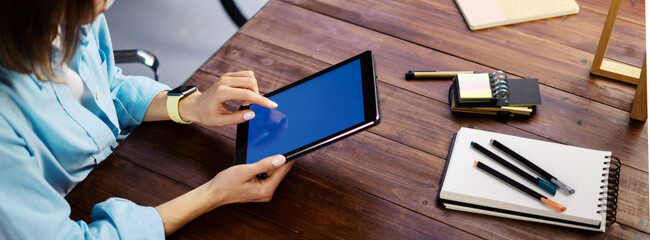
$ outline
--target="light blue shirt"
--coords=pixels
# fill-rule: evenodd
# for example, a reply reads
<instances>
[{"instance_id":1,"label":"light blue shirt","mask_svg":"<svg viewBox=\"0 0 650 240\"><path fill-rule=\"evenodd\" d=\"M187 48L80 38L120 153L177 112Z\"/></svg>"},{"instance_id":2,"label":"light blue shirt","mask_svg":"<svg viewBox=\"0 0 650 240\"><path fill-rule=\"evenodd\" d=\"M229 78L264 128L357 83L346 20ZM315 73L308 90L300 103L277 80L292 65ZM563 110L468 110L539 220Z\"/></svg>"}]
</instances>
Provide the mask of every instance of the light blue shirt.
<instances>
[{"instance_id":1,"label":"light blue shirt","mask_svg":"<svg viewBox=\"0 0 650 240\"><path fill-rule=\"evenodd\" d=\"M110 154L119 134L128 132L140 124L150 102L156 94L170 88L147 77L124 76L114 64L113 51L105 18L101 14L95 22L82 28L82 39L70 66L82 79L93 100L82 104L73 98L68 85L39 80L33 75L19 74L0 68L0 239L164 239L164 230L161 218L153 207L140 206L124 199L112 198L95 206L92 211L93 222L74 221L69 218L71 209L64 197L73 187L87 177L90 171Z\"/></svg>"}]
</instances>

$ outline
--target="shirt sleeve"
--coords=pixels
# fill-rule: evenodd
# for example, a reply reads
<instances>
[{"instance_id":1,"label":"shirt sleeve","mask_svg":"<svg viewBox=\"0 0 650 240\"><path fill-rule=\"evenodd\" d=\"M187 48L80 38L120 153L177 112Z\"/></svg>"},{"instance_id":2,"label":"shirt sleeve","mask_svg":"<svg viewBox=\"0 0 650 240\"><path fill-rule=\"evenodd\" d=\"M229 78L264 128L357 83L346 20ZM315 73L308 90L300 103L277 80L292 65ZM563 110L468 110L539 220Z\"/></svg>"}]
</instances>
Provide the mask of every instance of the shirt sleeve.
<instances>
[{"instance_id":1,"label":"shirt sleeve","mask_svg":"<svg viewBox=\"0 0 650 240\"><path fill-rule=\"evenodd\" d=\"M140 206L126 200L113 198L96 205L92 212L93 222L74 221L70 219L71 208L65 199L49 184L47 179L56 181L58 175L64 174L57 161L52 158L47 157L47 153L40 153L29 147L23 137L8 123L4 117L0 115L0 163L0 239L164 239L164 228L161 219L155 208Z\"/></svg>"},{"instance_id":2,"label":"shirt sleeve","mask_svg":"<svg viewBox=\"0 0 650 240\"><path fill-rule=\"evenodd\" d=\"M95 33L100 50L106 54L107 58L107 72L110 85L110 89L118 118L120 128L128 132L141 123L148 107L155 95L162 91L171 89L167 85L156 81L146 76L130 76L124 75L121 69L115 65L113 49L107 24L104 16L102 13L93 24L92 29Z\"/></svg>"},{"instance_id":3,"label":"shirt sleeve","mask_svg":"<svg viewBox=\"0 0 650 240\"><path fill-rule=\"evenodd\" d=\"M127 132L132 131L134 127L138 126L142 121L149 105L155 96L162 91L169 90L168 86L143 76L125 76L119 67L113 67L113 77L109 78L110 84L110 89L121 129Z\"/></svg>"}]
</instances>

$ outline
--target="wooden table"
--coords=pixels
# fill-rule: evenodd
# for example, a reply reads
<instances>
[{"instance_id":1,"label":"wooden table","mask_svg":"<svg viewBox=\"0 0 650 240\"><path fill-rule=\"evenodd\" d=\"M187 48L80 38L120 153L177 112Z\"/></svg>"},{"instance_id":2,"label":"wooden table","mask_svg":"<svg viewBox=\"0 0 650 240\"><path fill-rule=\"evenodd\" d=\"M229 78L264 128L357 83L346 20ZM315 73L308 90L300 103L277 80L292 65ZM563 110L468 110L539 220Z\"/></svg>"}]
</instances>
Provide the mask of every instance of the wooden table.
<instances>
[{"instance_id":1,"label":"wooden table","mask_svg":"<svg viewBox=\"0 0 650 240\"><path fill-rule=\"evenodd\" d=\"M589 71L609 5L607 0L579 0L580 14L476 31L469 31L453 0L363 0L271 0L259 13L204 64L187 82L205 90L226 72L249 69L255 71L261 92L266 93L369 49L376 54L383 120L380 125L300 158L269 203L240 204L221 207L195 220L170 237L179 239L196 238L221 239L472 239L593 238L650 239L650 220L648 216L648 142L647 123L628 119L636 86L590 75ZM607 227L606 234L448 210L436 204L436 197L452 135L461 127L468 127L596 149L613 151L622 161L617 223ZM143 124L82 183L66 197L73 207L72 219L88 220L93 205L113 196L126 198L142 205L158 205L206 182L220 171L232 165L236 126L217 128L160 122ZM409 70L426 70L431 69L491 72L497 69L505 70L511 78L539 78L543 103L531 120L498 120L488 117L452 114L447 103L447 91L451 80L406 81L403 74ZM624 1L608 52L608 57L638 65L642 63L645 46L644 1Z\"/></svg>"}]
</instances>

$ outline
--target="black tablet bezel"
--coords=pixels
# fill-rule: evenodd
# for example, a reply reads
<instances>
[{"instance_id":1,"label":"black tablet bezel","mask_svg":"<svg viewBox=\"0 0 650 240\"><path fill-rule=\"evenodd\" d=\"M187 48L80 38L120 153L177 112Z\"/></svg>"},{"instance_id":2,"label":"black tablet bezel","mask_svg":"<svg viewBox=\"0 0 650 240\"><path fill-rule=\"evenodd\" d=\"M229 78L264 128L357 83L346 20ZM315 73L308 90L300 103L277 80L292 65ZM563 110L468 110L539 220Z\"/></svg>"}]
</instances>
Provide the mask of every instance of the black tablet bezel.
<instances>
[{"instance_id":1,"label":"black tablet bezel","mask_svg":"<svg viewBox=\"0 0 650 240\"><path fill-rule=\"evenodd\" d=\"M371 51L367 51L316 73L307 77L276 90L265 95L267 98L290 89L349 63L360 59L361 66L362 84L364 107L364 120L360 123L318 140L291 151L283 154L287 159L287 161L349 136L355 133L369 128L380 123L380 114L379 97L374 56ZM237 132L235 156L234 164L245 164L246 160L248 137L248 121L237 125ZM248 109L251 106L242 106L239 110Z\"/></svg>"}]
</instances>

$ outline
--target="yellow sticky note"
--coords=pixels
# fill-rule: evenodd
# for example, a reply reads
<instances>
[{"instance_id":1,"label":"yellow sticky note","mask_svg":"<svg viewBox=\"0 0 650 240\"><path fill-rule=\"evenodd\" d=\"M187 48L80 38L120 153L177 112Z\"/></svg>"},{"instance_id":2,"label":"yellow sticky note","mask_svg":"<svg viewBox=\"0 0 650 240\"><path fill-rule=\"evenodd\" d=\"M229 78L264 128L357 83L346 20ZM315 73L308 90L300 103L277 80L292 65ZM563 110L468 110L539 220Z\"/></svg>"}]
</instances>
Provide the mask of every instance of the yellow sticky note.
<instances>
[{"instance_id":1,"label":"yellow sticky note","mask_svg":"<svg viewBox=\"0 0 650 240\"><path fill-rule=\"evenodd\" d=\"M490 85L489 74L485 73L478 74L458 74L459 93L460 99L483 99L492 98L492 93Z\"/></svg>"},{"instance_id":2,"label":"yellow sticky note","mask_svg":"<svg viewBox=\"0 0 650 240\"><path fill-rule=\"evenodd\" d=\"M460 90L460 98L463 99L481 99L492 98L492 93L490 89L468 89L464 90Z\"/></svg>"}]
</instances>

